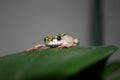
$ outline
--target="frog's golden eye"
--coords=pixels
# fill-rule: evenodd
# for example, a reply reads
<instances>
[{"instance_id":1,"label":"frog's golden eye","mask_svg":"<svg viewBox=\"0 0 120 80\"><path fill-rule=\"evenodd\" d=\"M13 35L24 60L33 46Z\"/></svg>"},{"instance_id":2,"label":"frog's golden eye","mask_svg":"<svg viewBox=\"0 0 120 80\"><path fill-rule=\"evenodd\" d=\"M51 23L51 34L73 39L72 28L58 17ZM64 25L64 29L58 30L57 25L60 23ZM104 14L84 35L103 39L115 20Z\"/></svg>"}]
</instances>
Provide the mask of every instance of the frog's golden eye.
<instances>
[{"instance_id":1,"label":"frog's golden eye","mask_svg":"<svg viewBox=\"0 0 120 80\"><path fill-rule=\"evenodd\" d=\"M60 41L61 40L61 36L57 36L57 40Z\"/></svg>"}]
</instances>

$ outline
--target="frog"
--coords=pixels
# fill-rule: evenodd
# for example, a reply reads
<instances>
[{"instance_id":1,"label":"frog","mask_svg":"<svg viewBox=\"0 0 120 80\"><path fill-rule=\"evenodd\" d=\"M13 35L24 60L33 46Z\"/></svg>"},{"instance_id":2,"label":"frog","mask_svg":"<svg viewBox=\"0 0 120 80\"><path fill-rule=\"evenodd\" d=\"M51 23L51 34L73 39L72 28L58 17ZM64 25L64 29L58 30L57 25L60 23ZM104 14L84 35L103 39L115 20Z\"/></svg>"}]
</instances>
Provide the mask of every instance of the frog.
<instances>
[{"instance_id":1,"label":"frog","mask_svg":"<svg viewBox=\"0 0 120 80\"><path fill-rule=\"evenodd\" d=\"M60 34L55 34L48 36L47 35L44 39L44 43L42 44L38 44L31 48L24 50L28 52L36 50L40 50L44 48L44 47L55 48L61 49L64 48L68 48L75 47L79 45L79 39L76 37L74 37L68 34L62 34L64 33Z\"/></svg>"}]
</instances>

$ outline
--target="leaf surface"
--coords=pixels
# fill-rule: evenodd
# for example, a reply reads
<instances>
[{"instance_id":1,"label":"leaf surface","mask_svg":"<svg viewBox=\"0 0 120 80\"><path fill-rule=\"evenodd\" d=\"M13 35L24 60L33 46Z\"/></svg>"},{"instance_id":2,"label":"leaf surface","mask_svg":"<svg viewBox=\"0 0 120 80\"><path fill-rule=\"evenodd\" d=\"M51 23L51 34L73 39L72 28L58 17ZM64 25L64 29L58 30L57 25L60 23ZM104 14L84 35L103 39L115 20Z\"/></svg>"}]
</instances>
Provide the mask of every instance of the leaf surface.
<instances>
[{"instance_id":1,"label":"leaf surface","mask_svg":"<svg viewBox=\"0 0 120 80\"><path fill-rule=\"evenodd\" d=\"M120 62L119 61L115 61L113 62L112 62L108 64L107 65L104 70L102 74L102 79L105 80L120 80Z\"/></svg>"},{"instance_id":2,"label":"leaf surface","mask_svg":"<svg viewBox=\"0 0 120 80\"><path fill-rule=\"evenodd\" d=\"M51 48L39 51L26 52L22 52L14 54L1 57L0 58L0 80L28 80L38 78L40 79L49 78L52 76L54 78L61 78L68 77L76 73L81 71L86 68L109 56L117 50L117 47L113 46L94 46L92 47L75 47L67 49L61 49Z\"/></svg>"}]
</instances>

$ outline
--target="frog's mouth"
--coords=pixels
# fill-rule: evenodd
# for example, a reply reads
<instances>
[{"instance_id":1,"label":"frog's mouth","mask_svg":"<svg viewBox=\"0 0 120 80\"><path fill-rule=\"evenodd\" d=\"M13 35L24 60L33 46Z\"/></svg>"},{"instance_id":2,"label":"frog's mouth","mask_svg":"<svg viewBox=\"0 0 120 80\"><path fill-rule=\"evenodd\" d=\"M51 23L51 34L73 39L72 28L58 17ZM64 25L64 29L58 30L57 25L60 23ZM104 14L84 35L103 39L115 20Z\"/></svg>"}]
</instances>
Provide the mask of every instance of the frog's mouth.
<instances>
[{"instance_id":1,"label":"frog's mouth","mask_svg":"<svg viewBox=\"0 0 120 80\"><path fill-rule=\"evenodd\" d=\"M60 41L55 40L51 41L49 43L45 43L47 47L48 46L54 46L52 47L56 46L54 47L59 46L61 45L63 41L62 40Z\"/></svg>"},{"instance_id":2,"label":"frog's mouth","mask_svg":"<svg viewBox=\"0 0 120 80\"><path fill-rule=\"evenodd\" d=\"M59 46L62 45L62 42L57 43L59 42L55 43L52 43L46 44L47 47L54 48Z\"/></svg>"},{"instance_id":3,"label":"frog's mouth","mask_svg":"<svg viewBox=\"0 0 120 80\"><path fill-rule=\"evenodd\" d=\"M55 48L61 45L62 44L57 45L59 44L55 45L46 45L46 46L51 48Z\"/></svg>"}]
</instances>

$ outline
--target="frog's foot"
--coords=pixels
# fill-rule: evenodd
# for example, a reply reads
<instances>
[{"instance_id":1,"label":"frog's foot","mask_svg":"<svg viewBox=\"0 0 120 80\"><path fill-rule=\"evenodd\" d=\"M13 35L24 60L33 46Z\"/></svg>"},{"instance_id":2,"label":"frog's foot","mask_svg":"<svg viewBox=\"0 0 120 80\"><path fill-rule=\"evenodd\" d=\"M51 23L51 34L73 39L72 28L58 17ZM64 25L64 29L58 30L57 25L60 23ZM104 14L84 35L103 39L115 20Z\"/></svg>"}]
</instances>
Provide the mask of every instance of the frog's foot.
<instances>
[{"instance_id":1,"label":"frog's foot","mask_svg":"<svg viewBox=\"0 0 120 80\"><path fill-rule=\"evenodd\" d=\"M78 43L75 43L71 46L75 47L79 45Z\"/></svg>"},{"instance_id":2,"label":"frog's foot","mask_svg":"<svg viewBox=\"0 0 120 80\"><path fill-rule=\"evenodd\" d=\"M24 50L28 52L33 51L40 50L44 47L46 46L43 44L39 44L37 45L36 45L32 48L31 48Z\"/></svg>"},{"instance_id":3,"label":"frog's foot","mask_svg":"<svg viewBox=\"0 0 120 80\"><path fill-rule=\"evenodd\" d=\"M79 40L76 38L74 38L74 42L72 46L74 46L75 47L79 45Z\"/></svg>"}]
</instances>

